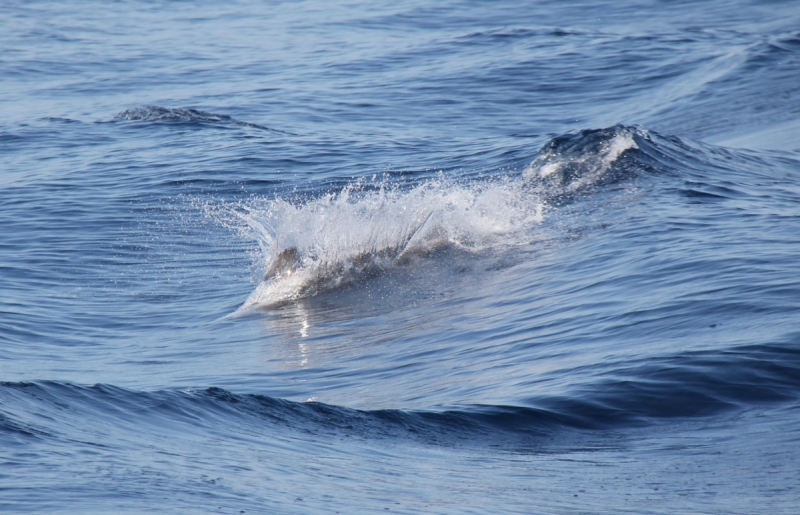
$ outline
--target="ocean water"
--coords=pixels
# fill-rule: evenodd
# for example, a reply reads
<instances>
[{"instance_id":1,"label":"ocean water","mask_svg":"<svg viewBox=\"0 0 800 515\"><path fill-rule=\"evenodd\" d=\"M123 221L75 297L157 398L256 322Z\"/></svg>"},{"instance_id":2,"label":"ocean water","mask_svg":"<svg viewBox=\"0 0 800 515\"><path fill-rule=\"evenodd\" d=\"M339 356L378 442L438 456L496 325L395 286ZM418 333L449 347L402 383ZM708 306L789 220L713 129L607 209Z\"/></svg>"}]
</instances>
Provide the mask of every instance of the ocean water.
<instances>
[{"instance_id":1,"label":"ocean water","mask_svg":"<svg viewBox=\"0 0 800 515\"><path fill-rule=\"evenodd\" d=\"M0 19L0 512L19 514L248 513L797 514L800 499L800 9L794 1L614 2L201 2L2 2Z\"/></svg>"}]
</instances>

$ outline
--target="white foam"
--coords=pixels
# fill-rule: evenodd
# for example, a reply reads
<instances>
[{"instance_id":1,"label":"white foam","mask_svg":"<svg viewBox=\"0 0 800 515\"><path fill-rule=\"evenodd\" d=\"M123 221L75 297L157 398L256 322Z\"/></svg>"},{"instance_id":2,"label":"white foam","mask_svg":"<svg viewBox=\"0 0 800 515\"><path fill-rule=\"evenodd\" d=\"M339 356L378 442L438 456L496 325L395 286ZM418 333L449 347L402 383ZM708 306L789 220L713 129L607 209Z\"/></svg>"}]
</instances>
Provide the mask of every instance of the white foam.
<instances>
[{"instance_id":1,"label":"white foam","mask_svg":"<svg viewBox=\"0 0 800 515\"><path fill-rule=\"evenodd\" d=\"M355 184L340 191L305 201L283 199L254 199L246 204L214 209L214 216L258 242L260 251L258 257L260 275L271 268L284 250L297 249L291 254L294 265L263 279L240 309L285 303L355 280L362 274L376 272L413 260L414 256L448 246L475 252L498 246L520 244L531 240L524 235L543 220L543 204L518 178L484 183L458 183L440 178L409 188Z\"/></svg>"}]
</instances>

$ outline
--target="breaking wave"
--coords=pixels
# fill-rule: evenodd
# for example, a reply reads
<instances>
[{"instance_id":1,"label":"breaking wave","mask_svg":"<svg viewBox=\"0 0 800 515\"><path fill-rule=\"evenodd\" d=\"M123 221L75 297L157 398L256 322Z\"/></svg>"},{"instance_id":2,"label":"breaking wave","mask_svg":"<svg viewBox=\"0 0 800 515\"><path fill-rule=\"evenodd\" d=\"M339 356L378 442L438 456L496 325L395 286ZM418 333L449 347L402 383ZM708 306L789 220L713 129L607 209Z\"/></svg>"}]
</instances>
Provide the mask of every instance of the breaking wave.
<instances>
[{"instance_id":1,"label":"breaking wave","mask_svg":"<svg viewBox=\"0 0 800 515\"><path fill-rule=\"evenodd\" d=\"M442 178L425 182L409 189L385 184L376 188L356 184L305 202L275 199L238 207L230 211L239 221L244 234L257 240L264 258L263 279L242 308L274 305L294 300L344 285L358 278L374 275L390 268L407 264L417 256L445 248L456 248L472 252L521 242L525 231L542 221L543 204L537 195L522 187L521 181L506 180L481 184L458 184Z\"/></svg>"},{"instance_id":2,"label":"breaking wave","mask_svg":"<svg viewBox=\"0 0 800 515\"><path fill-rule=\"evenodd\" d=\"M275 306L317 294L410 262L416 257L444 249L455 249L475 253L527 244L535 239L535 229L544 221L552 207L563 203L565 197L591 193L595 188L632 177L647 164L633 155L651 137L643 129L619 126L563 136L548 142L522 174L467 181L441 176L408 186L390 182L360 181L313 198L289 198L257 199L235 205L212 206L207 209L213 217L259 243L259 284L237 312L258 307Z\"/></svg>"}]
</instances>

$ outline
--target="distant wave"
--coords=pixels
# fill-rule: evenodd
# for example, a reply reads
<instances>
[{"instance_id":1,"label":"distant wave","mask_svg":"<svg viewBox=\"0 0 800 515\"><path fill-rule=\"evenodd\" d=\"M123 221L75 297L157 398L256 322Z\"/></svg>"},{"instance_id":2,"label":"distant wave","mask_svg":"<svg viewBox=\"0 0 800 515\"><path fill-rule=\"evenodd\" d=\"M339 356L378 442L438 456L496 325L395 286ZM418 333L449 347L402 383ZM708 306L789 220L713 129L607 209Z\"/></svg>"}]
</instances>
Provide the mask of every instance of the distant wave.
<instances>
[{"instance_id":1,"label":"distant wave","mask_svg":"<svg viewBox=\"0 0 800 515\"><path fill-rule=\"evenodd\" d=\"M163 121L170 122L216 124L216 123L242 126L264 130L284 133L286 132L253 123L241 121L226 115L215 114L193 109L171 108L157 106L133 107L121 112L114 116L114 120L159 122Z\"/></svg>"},{"instance_id":2,"label":"distant wave","mask_svg":"<svg viewBox=\"0 0 800 515\"><path fill-rule=\"evenodd\" d=\"M219 424L238 426L249 423L268 431L280 427L290 431L345 434L363 438L409 438L427 441L482 444L499 443L558 434L568 429L595 430L631 427L653 424L662 419L704 417L724 411L799 398L800 392L800 350L786 345L755 345L730 350L687 353L629 366L615 372L614 378L587 385L569 397L530 399L527 406L494 406L480 405L437 411L359 410L313 402L301 403L254 394L237 394L218 388L189 391L136 392L108 385L82 386L51 382L25 383L0 383L0 437L44 439L58 437L61 425L75 418L83 428L97 424L129 423L132 418L141 417L150 423L171 426L179 422L200 430L216 431Z\"/></svg>"}]
</instances>

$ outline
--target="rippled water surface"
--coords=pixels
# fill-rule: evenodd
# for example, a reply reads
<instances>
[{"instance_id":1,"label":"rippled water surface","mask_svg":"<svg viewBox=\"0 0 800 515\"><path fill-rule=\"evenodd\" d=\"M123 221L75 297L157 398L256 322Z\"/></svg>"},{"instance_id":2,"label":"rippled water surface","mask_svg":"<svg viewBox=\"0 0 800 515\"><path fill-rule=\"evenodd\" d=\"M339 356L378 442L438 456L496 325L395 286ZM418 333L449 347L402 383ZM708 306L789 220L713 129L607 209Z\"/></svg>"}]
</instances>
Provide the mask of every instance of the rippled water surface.
<instances>
[{"instance_id":1,"label":"rippled water surface","mask_svg":"<svg viewBox=\"0 0 800 515\"><path fill-rule=\"evenodd\" d=\"M795 2L713 2L395 2L177 3L5 2L0 13L0 513L626 513L793 514L800 503L800 13Z\"/></svg>"}]
</instances>

